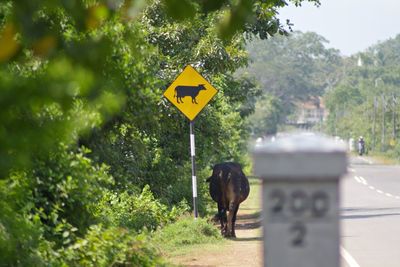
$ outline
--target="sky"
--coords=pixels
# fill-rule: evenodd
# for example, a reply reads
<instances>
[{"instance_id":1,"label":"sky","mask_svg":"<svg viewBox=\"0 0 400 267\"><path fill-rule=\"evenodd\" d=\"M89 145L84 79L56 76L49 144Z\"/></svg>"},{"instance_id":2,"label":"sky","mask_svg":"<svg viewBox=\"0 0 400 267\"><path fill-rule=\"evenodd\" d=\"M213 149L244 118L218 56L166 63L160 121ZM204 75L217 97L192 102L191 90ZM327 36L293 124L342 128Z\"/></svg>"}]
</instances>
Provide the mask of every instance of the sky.
<instances>
[{"instance_id":1,"label":"sky","mask_svg":"<svg viewBox=\"0 0 400 267\"><path fill-rule=\"evenodd\" d=\"M326 38L329 42L328 47L332 47L340 50L342 55L349 56L355 53L360 52L377 43L394 37L400 33L400 0L321 0L321 7L316 7L310 3L305 3L300 7L291 6L283 8L279 12L279 18L284 21L289 18L294 25L293 30L308 31L313 31Z\"/></svg>"}]
</instances>

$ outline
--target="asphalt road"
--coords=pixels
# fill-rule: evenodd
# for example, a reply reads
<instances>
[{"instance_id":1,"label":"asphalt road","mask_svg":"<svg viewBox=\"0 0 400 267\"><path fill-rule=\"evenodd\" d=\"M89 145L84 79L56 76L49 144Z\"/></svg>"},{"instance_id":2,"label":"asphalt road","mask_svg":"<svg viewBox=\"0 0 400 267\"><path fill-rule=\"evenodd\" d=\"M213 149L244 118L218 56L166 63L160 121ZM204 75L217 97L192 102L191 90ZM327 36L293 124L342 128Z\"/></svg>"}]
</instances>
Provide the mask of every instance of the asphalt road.
<instances>
[{"instance_id":1,"label":"asphalt road","mask_svg":"<svg viewBox=\"0 0 400 267\"><path fill-rule=\"evenodd\" d=\"M400 166L382 165L375 164L366 158L362 157L355 157L350 160L349 173L341 182L341 225L342 229L341 236L342 238L341 245L342 267L400 267Z\"/></svg>"}]
</instances>

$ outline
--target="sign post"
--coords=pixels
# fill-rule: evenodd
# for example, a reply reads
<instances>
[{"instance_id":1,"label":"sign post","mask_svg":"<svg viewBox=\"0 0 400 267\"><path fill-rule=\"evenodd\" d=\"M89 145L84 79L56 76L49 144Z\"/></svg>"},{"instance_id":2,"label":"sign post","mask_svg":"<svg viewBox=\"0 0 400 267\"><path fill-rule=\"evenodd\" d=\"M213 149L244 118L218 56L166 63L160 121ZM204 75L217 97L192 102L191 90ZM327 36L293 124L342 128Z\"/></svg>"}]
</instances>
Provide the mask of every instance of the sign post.
<instances>
[{"instance_id":1,"label":"sign post","mask_svg":"<svg viewBox=\"0 0 400 267\"><path fill-rule=\"evenodd\" d=\"M197 180L196 175L195 152L194 120L200 112L214 96L218 91L203 77L192 67L189 64L178 76L172 84L168 87L164 93L164 96L184 114L190 120L190 147L192 167L192 185L193 199L194 217L198 218L197 199Z\"/></svg>"},{"instance_id":2,"label":"sign post","mask_svg":"<svg viewBox=\"0 0 400 267\"><path fill-rule=\"evenodd\" d=\"M262 179L263 200L264 257L264 267L340 267L339 240L339 178L347 171L347 159L345 145L336 143L328 138L303 134L287 137L274 142L256 146L254 150L254 173Z\"/></svg>"},{"instance_id":3,"label":"sign post","mask_svg":"<svg viewBox=\"0 0 400 267\"><path fill-rule=\"evenodd\" d=\"M197 200L197 180L196 173L195 154L195 137L193 127L194 129L194 122L192 121L190 121L190 143L192 170L192 185L193 201L194 213L194 217L197 218L198 217Z\"/></svg>"}]
</instances>

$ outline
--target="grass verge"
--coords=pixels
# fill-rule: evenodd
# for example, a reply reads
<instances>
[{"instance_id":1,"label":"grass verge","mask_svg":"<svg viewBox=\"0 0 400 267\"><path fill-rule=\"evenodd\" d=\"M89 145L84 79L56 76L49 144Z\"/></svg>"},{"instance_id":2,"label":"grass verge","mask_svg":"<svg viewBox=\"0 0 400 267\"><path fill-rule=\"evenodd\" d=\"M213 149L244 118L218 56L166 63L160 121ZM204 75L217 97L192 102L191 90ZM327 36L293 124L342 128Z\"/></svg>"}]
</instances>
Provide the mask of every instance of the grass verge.
<instances>
[{"instance_id":1,"label":"grass verge","mask_svg":"<svg viewBox=\"0 0 400 267\"><path fill-rule=\"evenodd\" d=\"M218 229L204 218L195 219L189 216L185 216L176 222L168 225L161 230L154 233L152 240L160 249L164 256L171 256L183 254L195 249L205 246L221 244L224 240L221 236Z\"/></svg>"},{"instance_id":2,"label":"grass verge","mask_svg":"<svg viewBox=\"0 0 400 267\"><path fill-rule=\"evenodd\" d=\"M232 241L223 238L220 233L218 227L205 218L199 218L195 220L192 216L187 215L181 218L176 222L168 225L152 234L152 243L160 249L162 255L164 259L178 258L183 255L192 254L196 251L201 251L205 253L208 251L218 251L228 243ZM260 207L261 181L257 179L249 179L251 191L249 197L240 207L239 211L242 216L254 216L259 217Z\"/></svg>"}]
</instances>

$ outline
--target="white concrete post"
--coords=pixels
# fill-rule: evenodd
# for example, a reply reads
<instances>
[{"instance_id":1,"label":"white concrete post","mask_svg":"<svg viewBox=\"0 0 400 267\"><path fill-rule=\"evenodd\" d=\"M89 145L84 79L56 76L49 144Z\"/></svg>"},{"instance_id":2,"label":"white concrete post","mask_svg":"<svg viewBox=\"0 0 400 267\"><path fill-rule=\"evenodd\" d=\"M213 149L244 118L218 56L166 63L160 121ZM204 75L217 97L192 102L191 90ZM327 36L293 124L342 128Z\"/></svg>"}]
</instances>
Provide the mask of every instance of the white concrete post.
<instances>
[{"instance_id":1,"label":"white concrete post","mask_svg":"<svg viewBox=\"0 0 400 267\"><path fill-rule=\"evenodd\" d=\"M262 179L263 195L263 209L262 213L264 234L264 266L269 267L338 267L340 263L339 244L340 240L339 209L339 197L338 188L340 176L346 173L347 165L346 146L328 138L308 133L304 133L277 139L274 143L257 144L253 151L254 165L254 173Z\"/></svg>"}]
</instances>

